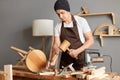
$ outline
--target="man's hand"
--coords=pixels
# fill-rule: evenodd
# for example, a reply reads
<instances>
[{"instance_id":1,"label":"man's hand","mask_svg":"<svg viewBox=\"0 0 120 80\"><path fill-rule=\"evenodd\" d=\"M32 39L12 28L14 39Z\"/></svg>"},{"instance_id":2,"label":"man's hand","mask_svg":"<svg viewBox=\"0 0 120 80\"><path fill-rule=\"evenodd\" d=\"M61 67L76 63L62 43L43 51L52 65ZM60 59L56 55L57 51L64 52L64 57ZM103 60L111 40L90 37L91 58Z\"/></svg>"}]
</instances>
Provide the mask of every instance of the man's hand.
<instances>
[{"instance_id":1,"label":"man's hand","mask_svg":"<svg viewBox=\"0 0 120 80\"><path fill-rule=\"evenodd\" d=\"M46 67L46 69L48 69L52 66L55 66L55 61L50 62L52 61L48 61Z\"/></svg>"},{"instance_id":2,"label":"man's hand","mask_svg":"<svg viewBox=\"0 0 120 80\"><path fill-rule=\"evenodd\" d=\"M77 57L79 53L77 50L78 49L70 49L68 54L72 57L77 59Z\"/></svg>"}]
</instances>

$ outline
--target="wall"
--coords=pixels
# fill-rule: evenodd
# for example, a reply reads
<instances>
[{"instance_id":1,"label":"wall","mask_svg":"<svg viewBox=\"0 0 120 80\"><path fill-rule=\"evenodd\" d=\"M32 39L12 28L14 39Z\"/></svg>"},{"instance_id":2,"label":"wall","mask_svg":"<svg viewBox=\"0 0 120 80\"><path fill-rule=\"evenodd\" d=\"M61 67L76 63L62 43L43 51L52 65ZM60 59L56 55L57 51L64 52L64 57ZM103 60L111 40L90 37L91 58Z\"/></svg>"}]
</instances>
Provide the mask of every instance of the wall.
<instances>
[{"instance_id":1,"label":"wall","mask_svg":"<svg viewBox=\"0 0 120 80\"><path fill-rule=\"evenodd\" d=\"M18 59L20 59L21 58L19 54L9 48L12 46L16 46L15 47L28 51L29 50L28 47L31 46L35 48L41 49L41 37L33 37L32 34L32 21L35 19L53 19L55 24L58 19L58 18L53 9L54 4L55 0L0 0L0 68L2 68L4 64L16 64ZM80 12L81 10L81 6L86 5L89 9L90 13L109 12L114 12L115 14L115 25L119 28L120 22L119 24L120 17L119 13L120 15L119 5L120 1L118 0L69 0L69 2L71 6L71 10L72 14L76 14ZM102 48L100 45L98 37L94 36L95 44L90 48L99 49L102 55L108 55L112 56L112 70L119 73L120 71L119 66L120 68L120 65L118 64L120 53L119 55L120 49L119 50L120 44L120 38L118 37L104 37L104 45ZM95 16L93 17L85 17L88 21L90 26L91 26L92 31L94 32L95 28L101 24L104 23L111 23L111 19L110 16ZM99 66L106 66L108 71L110 71L110 59L109 57L105 57L105 61L104 63L96 64ZM50 47L51 41L51 37L46 37L46 52L45 52L48 58Z\"/></svg>"}]
</instances>

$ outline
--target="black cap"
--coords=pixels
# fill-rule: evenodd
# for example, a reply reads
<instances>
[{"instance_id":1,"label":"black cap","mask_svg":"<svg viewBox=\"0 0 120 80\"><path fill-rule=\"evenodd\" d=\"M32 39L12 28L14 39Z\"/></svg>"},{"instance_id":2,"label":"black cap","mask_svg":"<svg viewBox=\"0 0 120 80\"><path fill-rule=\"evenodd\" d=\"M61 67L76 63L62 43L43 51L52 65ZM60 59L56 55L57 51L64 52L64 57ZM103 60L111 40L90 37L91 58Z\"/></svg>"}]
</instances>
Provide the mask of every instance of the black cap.
<instances>
[{"instance_id":1,"label":"black cap","mask_svg":"<svg viewBox=\"0 0 120 80\"><path fill-rule=\"evenodd\" d=\"M67 11L70 12L70 8L69 4L67 0L58 0L55 2L54 9L55 11L59 9L62 9Z\"/></svg>"}]
</instances>

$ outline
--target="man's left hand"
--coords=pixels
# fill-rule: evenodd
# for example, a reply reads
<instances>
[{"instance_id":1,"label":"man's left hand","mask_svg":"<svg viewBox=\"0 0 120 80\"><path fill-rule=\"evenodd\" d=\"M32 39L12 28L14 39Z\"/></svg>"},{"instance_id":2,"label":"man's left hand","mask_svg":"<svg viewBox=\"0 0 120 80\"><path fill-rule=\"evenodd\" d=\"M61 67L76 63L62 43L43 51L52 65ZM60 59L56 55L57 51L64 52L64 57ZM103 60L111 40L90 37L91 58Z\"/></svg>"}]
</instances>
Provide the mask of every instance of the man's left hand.
<instances>
[{"instance_id":1,"label":"man's left hand","mask_svg":"<svg viewBox=\"0 0 120 80\"><path fill-rule=\"evenodd\" d=\"M77 50L75 49L70 49L68 54L72 57L75 58L77 58L78 54L79 54Z\"/></svg>"}]
</instances>

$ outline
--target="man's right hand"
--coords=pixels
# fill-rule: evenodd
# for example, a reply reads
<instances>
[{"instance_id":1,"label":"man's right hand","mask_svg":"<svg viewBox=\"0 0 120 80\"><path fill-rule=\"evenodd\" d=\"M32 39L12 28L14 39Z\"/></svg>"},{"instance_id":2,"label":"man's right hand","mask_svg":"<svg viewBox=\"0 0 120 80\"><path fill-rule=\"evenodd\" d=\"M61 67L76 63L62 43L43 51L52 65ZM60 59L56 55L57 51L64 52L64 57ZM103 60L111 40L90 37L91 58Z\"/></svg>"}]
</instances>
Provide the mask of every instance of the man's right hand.
<instances>
[{"instance_id":1,"label":"man's right hand","mask_svg":"<svg viewBox=\"0 0 120 80\"><path fill-rule=\"evenodd\" d=\"M48 61L46 67L46 69L48 69L54 66L55 66L56 62L56 60L52 61Z\"/></svg>"}]
</instances>

